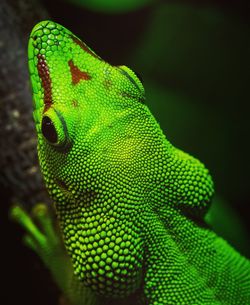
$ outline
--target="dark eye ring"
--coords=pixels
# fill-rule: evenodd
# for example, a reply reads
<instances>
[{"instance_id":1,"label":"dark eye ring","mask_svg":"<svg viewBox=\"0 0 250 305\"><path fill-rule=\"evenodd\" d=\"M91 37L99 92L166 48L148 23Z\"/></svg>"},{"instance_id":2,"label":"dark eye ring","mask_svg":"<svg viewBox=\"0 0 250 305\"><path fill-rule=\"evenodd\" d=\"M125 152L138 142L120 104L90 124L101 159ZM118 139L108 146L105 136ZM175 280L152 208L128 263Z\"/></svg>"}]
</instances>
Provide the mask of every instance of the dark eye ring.
<instances>
[{"instance_id":1,"label":"dark eye ring","mask_svg":"<svg viewBox=\"0 0 250 305\"><path fill-rule=\"evenodd\" d=\"M56 129L53 122L52 121L48 116L44 116L42 120L42 133L46 140L52 144L56 144L58 140L58 137Z\"/></svg>"},{"instance_id":2,"label":"dark eye ring","mask_svg":"<svg viewBox=\"0 0 250 305\"><path fill-rule=\"evenodd\" d=\"M143 81L142 77L139 73L134 71L134 72L137 77L141 82L142 84L143 82Z\"/></svg>"}]
</instances>

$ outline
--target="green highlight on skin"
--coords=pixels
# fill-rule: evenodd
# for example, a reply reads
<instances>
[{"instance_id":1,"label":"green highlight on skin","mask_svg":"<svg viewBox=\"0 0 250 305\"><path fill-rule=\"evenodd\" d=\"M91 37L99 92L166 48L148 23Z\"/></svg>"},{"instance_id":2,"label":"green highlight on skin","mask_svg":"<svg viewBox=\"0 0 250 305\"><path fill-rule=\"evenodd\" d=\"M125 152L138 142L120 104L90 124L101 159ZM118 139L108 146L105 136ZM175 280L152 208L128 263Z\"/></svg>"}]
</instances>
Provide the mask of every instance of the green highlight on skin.
<instances>
[{"instance_id":1,"label":"green highlight on skin","mask_svg":"<svg viewBox=\"0 0 250 305\"><path fill-rule=\"evenodd\" d=\"M114 67L96 56L67 29L51 21L44 21L35 26L31 34L28 49L29 65L34 101L34 116L38 138L38 152L41 169L50 195L54 201L65 245L73 264L74 272L82 286L84 300L88 299L88 293L92 293L93 304L150 304L200 304L204 305L227 304L246 304L250 302L250 263L207 226L204 217L209 209L213 192L213 183L209 172L199 160L179 150L169 143L147 106L143 103L145 95L143 85L134 72L127 67ZM67 140L62 143L53 143L49 134L49 127L45 134L42 124L45 116L49 118L51 125L51 132L55 132ZM45 228L42 232L47 239L48 245L51 238L51 223L44 220L50 216L42 211L40 224ZM40 236L25 214L19 218L33 238ZM53 264L60 263L56 255L49 255L44 258L53 274L57 273ZM85 71L91 78L82 78L75 82L75 74ZM77 69L71 70L68 62L73 62ZM42 57L42 65L38 66L38 59ZM66 128L61 128L63 120ZM122 68L127 72L120 73ZM55 262L50 265L50 259Z\"/></svg>"}]
</instances>

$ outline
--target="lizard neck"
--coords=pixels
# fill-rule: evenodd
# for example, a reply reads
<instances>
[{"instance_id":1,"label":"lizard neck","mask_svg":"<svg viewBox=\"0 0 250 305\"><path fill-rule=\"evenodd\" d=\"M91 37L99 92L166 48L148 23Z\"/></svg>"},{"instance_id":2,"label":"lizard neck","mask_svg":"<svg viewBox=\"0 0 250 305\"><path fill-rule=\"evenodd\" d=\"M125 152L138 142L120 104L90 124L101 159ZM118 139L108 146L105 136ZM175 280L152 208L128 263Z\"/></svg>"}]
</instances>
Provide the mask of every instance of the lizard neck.
<instances>
[{"instance_id":1,"label":"lizard neck","mask_svg":"<svg viewBox=\"0 0 250 305\"><path fill-rule=\"evenodd\" d=\"M187 219L183 216L179 215L179 221L183 222L185 226L180 226L177 224L171 223L171 219L177 216L178 212L172 211L168 207L164 218L154 213L153 216L149 214L146 221L147 225L145 229L146 250L145 267L146 272L144 279L145 283L144 292L151 304L158 299L158 295L164 295L165 299L162 303L166 304L176 299L177 303L181 303L180 298L190 300L190 304L194 304L196 300L197 295L203 295L204 287L203 278L199 277L197 269L193 265L189 263L187 256L183 247L179 245L177 239L186 234L185 230L189 224ZM179 230L182 232L176 232L178 237L174 237L174 231L178 231ZM187 241L185 239L183 243L184 245Z\"/></svg>"},{"instance_id":2,"label":"lizard neck","mask_svg":"<svg viewBox=\"0 0 250 305\"><path fill-rule=\"evenodd\" d=\"M221 302L232 298L237 291L224 289L225 285L230 281L237 287L236 283L245 281L243 274L249 267L249 263L245 258L240 256L226 241L219 237L204 224L201 225L188 218L179 211L170 207L166 205L159 210L147 215L145 222L147 225L144 232L146 243L146 257L145 262L147 271L145 275L145 285L144 292L147 298L153 303L157 300L159 295L164 296L161 304L172 304L173 300L176 304L211 304L211 300L216 304L222 304ZM236 265L232 262L235 260L241 263L242 268L238 269ZM244 295L244 284L242 286L242 295ZM242 304L246 301L242 298ZM218 281L218 274L221 275Z\"/></svg>"}]
</instances>

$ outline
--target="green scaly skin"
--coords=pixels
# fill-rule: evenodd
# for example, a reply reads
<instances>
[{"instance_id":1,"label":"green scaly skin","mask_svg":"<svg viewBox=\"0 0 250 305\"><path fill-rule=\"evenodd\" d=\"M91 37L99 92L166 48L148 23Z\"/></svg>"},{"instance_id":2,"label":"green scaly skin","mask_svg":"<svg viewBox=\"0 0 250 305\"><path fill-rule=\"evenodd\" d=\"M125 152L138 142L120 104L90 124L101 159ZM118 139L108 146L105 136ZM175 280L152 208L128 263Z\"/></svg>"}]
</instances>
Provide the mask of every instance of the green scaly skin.
<instances>
[{"instance_id":1,"label":"green scaly skin","mask_svg":"<svg viewBox=\"0 0 250 305\"><path fill-rule=\"evenodd\" d=\"M116 303L161 305L159 304L250 304L250 263L209 228L204 221L204 217L208 210L213 192L213 183L207 169L196 159L172 146L165 137L156 121L144 103L145 98L143 85L134 72L125 66L115 67L104 61L67 29L51 21L45 21L36 25L31 33L28 50L29 64L34 102L34 116L38 138L38 151L41 168L47 188L54 202L66 248L72 260L74 271L79 280L96 296L101 296L101 300L117 300Z\"/></svg>"}]
</instances>

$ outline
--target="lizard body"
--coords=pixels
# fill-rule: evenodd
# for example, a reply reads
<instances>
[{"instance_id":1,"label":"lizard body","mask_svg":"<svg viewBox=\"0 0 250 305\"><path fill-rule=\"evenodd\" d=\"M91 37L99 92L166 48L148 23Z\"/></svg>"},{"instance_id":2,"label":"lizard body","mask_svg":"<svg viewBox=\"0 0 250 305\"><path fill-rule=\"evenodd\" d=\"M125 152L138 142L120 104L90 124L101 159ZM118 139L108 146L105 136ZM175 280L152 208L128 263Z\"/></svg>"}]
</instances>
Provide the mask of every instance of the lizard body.
<instances>
[{"instance_id":1,"label":"lizard body","mask_svg":"<svg viewBox=\"0 0 250 305\"><path fill-rule=\"evenodd\" d=\"M170 144L144 102L145 96L143 85L135 73L126 66L113 66L103 60L78 38L67 29L51 21L43 21L34 27L30 37L28 56L34 102L34 116L38 137L38 152L40 164L47 188L55 204L66 248L72 259L75 274L91 291L107 300L118 300L122 303L134 295L134 304L148 304L153 305L172 304L250 304L250 263L205 224L204 217L208 210L213 192L213 183L208 171L201 162Z\"/></svg>"}]
</instances>

